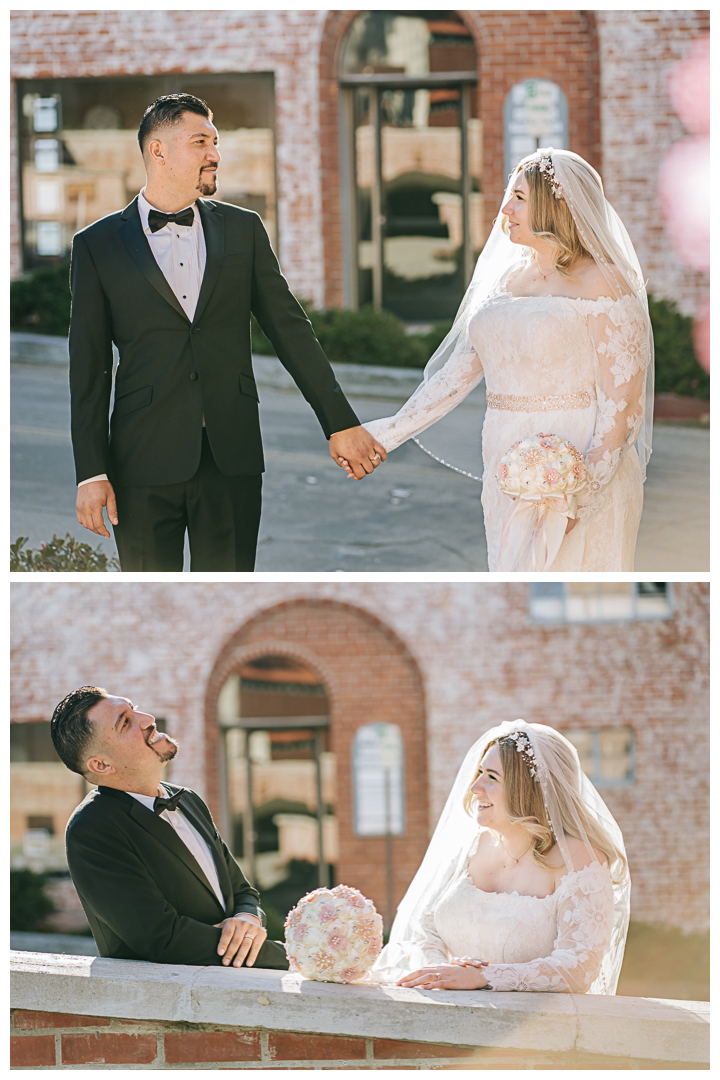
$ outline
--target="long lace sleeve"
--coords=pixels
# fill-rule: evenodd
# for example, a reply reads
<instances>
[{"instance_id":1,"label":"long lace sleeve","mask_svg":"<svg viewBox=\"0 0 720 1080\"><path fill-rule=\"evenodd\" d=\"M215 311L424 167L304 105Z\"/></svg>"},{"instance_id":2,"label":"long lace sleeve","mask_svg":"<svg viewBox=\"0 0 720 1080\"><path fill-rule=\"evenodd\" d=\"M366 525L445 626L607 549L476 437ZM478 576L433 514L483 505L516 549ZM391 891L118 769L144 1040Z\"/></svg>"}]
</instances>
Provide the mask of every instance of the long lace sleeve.
<instances>
[{"instance_id":1,"label":"long lace sleeve","mask_svg":"<svg viewBox=\"0 0 720 1080\"><path fill-rule=\"evenodd\" d=\"M462 354L450 364L444 366L427 381L422 383L398 412L393 416L372 421L363 425L384 447L388 452L393 450L412 437L416 436L448 413L466 397L483 379L483 367L476 352L468 352Z\"/></svg>"},{"instance_id":2,"label":"long lace sleeve","mask_svg":"<svg viewBox=\"0 0 720 1080\"><path fill-rule=\"evenodd\" d=\"M647 362L647 326L644 314L637 300L629 294L611 305L606 312L601 311L588 315L588 326L595 348L595 376L597 403L597 416L594 433L586 459L590 488L578 498L578 519L587 521L595 515L605 501L608 486L628 452L635 442L642 426L645 408L645 382Z\"/></svg>"},{"instance_id":3,"label":"long lace sleeve","mask_svg":"<svg viewBox=\"0 0 720 1080\"><path fill-rule=\"evenodd\" d=\"M535 991L577 993L586 993L597 975L611 938L614 900L612 884L608 870L596 863L568 875L560 884L557 911L557 935L551 955L525 963L509 964L491 964L481 969L489 982L488 989L500 991Z\"/></svg>"},{"instance_id":4,"label":"long lace sleeve","mask_svg":"<svg viewBox=\"0 0 720 1080\"><path fill-rule=\"evenodd\" d=\"M448 951L435 925L433 910L427 910L419 919L412 937L413 953L413 964L418 968L435 964L447 964L449 960Z\"/></svg>"}]
</instances>

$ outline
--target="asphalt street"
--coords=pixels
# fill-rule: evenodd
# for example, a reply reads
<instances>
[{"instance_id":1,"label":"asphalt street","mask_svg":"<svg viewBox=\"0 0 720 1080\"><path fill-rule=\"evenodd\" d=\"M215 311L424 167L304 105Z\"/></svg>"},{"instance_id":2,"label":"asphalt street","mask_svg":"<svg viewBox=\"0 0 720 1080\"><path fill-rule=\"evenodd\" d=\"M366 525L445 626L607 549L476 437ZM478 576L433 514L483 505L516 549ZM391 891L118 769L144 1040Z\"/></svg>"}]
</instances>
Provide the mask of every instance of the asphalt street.
<instances>
[{"instance_id":1,"label":"asphalt street","mask_svg":"<svg viewBox=\"0 0 720 1080\"><path fill-rule=\"evenodd\" d=\"M327 455L327 444L312 411L298 392L261 386L261 417L266 453L263 512L256 570L271 572L475 572L488 570L479 484L440 465L411 443L394 451L376 473L360 482L349 480ZM87 532L77 523L74 510L75 490L69 431L69 399L65 366L15 363L11 365L11 539L27 535L32 546L66 532L114 554L114 544ZM655 450L649 472L635 568L638 572L709 571L709 432L697 428L656 426ZM361 421L395 412L399 403L389 398L350 396ZM460 406L462 423L478 432L483 416L483 405L471 401Z\"/></svg>"}]
</instances>

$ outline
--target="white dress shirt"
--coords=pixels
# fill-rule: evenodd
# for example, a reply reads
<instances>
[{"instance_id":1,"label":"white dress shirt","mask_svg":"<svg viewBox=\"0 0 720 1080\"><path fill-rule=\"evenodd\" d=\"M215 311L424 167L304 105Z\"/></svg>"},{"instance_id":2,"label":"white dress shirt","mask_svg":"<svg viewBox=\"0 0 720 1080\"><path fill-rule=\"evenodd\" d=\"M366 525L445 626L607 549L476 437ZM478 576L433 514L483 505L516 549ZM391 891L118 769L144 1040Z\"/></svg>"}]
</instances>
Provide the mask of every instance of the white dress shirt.
<instances>
[{"instance_id":1,"label":"white dress shirt","mask_svg":"<svg viewBox=\"0 0 720 1080\"><path fill-rule=\"evenodd\" d=\"M214 860L209 846L206 841L185 816L180 809L173 811L164 810L159 816L171 825L197 862L208 880L224 911L226 903L221 890ZM134 798L154 812L154 797L128 792ZM159 790L163 797L168 797L168 792L159 784Z\"/></svg>"},{"instance_id":2,"label":"white dress shirt","mask_svg":"<svg viewBox=\"0 0 720 1080\"><path fill-rule=\"evenodd\" d=\"M206 261L206 244L199 210L193 205L194 221L192 226L183 226L169 223L154 233L150 229L148 222L150 209L155 209L145 197L143 189L138 196L138 210L143 230L155 260L190 321L193 319L202 283ZM107 474L98 474L79 483L78 487L96 481L108 479Z\"/></svg>"}]
</instances>

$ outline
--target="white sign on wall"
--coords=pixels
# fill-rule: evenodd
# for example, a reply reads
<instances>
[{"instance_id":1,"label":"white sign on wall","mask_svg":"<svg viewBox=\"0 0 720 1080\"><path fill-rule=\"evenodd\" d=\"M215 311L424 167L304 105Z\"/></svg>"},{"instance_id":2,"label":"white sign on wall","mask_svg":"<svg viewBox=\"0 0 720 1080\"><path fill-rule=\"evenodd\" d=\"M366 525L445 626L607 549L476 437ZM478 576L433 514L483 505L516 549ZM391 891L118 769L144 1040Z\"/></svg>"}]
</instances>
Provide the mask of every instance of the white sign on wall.
<instances>
[{"instance_id":1,"label":"white sign on wall","mask_svg":"<svg viewBox=\"0 0 720 1080\"><path fill-rule=\"evenodd\" d=\"M540 147L551 146L557 149L568 149L567 104L563 91L558 85L548 80L538 79L528 79L512 87L506 99L504 113L505 135L505 154L506 176L513 170L520 160Z\"/></svg>"},{"instance_id":2,"label":"white sign on wall","mask_svg":"<svg viewBox=\"0 0 720 1080\"><path fill-rule=\"evenodd\" d=\"M402 736L398 725L377 723L365 725L356 731L352 746L353 804L354 832L359 836L401 835L405 832L404 807L404 761Z\"/></svg>"}]
</instances>

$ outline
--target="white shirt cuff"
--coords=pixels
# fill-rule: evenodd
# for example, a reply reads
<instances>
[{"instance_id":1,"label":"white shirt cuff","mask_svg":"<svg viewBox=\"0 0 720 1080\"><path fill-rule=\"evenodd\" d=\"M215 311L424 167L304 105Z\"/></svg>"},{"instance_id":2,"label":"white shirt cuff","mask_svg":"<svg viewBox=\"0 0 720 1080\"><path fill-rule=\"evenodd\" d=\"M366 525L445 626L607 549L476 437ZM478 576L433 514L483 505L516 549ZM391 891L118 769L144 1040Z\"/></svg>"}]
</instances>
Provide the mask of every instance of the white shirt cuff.
<instances>
[{"instance_id":1,"label":"white shirt cuff","mask_svg":"<svg viewBox=\"0 0 720 1080\"><path fill-rule=\"evenodd\" d=\"M85 485L93 482L102 481L107 481L108 479L107 474L100 474L82 481L77 484L78 488Z\"/></svg>"}]
</instances>

